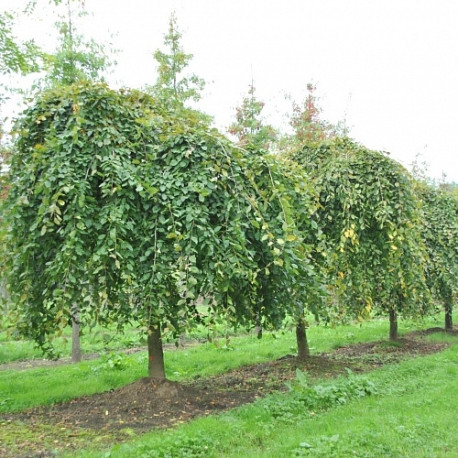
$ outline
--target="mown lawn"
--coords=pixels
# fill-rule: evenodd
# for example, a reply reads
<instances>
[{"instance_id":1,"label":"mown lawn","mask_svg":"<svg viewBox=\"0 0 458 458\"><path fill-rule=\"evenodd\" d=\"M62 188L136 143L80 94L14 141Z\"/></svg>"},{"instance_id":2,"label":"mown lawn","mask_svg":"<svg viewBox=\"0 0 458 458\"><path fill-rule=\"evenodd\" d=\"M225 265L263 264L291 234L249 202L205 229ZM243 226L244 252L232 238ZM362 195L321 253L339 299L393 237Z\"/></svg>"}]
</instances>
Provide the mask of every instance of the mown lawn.
<instances>
[{"instance_id":1,"label":"mown lawn","mask_svg":"<svg viewBox=\"0 0 458 458\"><path fill-rule=\"evenodd\" d=\"M337 396L323 397L311 402L315 392L308 393L306 389L269 397L255 403L216 417L202 418L181 427L163 432L151 432L126 444L114 446L109 453L92 451L81 452L78 456L147 457L185 457L194 456L223 457L288 457L293 456L340 457L458 457L458 434L456 385L458 378L458 342L444 352L403 362L397 365L390 365L364 375L351 375L350 379L340 378L318 384L322 393L337 393ZM365 393L359 393L367 386L371 388Z\"/></svg>"},{"instance_id":2,"label":"mown lawn","mask_svg":"<svg viewBox=\"0 0 458 458\"><path fill-rule=\"evenodd\" d=\"M223 414L198 419L166 431L153 431L140 436L127 430L122 438L125 443L115 444L120 439L106 431L84 430L75 435L70 431L48 424L30 425L25 423L0 421L0 450L17 457L29 450L64 453L66 447L77 447L70 454L80 456L199 457L261 456L410 457L458 457L456 410L458 398L455 394L458 371L458 337L436 332L426 338L431 341L446 342L452 346L443 352L388 365L366 374L353 373L330 380L310 380L306 373L299 373L289 392L270 395L253 403ZM120 352L108 352L101 358L72 365L16 371L0 371L0 413L17 412L30 408L69 400L79 396L115 389L146 375L146 354L142 352L126 355ZM168 377L179 382L221 373L244 365L273 360L295 352L294 332L287 332L274 335L266 334L261 341L250 335L232 337L229 342L223 339L165 352ZM388 323L384 320L375 320L363 324L331 328L312 326L308 332L312 353L317 354L351 344L387 339ZM401 322L401 334L415 329L442 326L442 316L438 315L423 322Z\"/></svg>"}]
</instances>

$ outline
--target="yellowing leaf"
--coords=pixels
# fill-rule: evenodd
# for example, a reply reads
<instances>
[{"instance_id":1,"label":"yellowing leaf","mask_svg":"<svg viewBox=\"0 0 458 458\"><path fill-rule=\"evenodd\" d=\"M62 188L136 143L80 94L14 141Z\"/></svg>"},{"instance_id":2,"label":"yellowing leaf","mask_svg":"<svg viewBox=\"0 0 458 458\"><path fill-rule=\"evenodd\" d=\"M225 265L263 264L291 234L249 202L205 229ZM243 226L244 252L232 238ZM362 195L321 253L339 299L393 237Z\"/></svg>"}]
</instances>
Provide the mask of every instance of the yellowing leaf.
<instances>
[{"instance_id":1,"label":"yellowing leaf","mask_svg":"<svg viewBox=\"0 0 458 458\"><path fill-rule=\"evenodd\" d=\"M344 236L347 238L353 238L355 234L355 232L352 228L348 229L344 232Z\"/></svg>"}]
</instances>

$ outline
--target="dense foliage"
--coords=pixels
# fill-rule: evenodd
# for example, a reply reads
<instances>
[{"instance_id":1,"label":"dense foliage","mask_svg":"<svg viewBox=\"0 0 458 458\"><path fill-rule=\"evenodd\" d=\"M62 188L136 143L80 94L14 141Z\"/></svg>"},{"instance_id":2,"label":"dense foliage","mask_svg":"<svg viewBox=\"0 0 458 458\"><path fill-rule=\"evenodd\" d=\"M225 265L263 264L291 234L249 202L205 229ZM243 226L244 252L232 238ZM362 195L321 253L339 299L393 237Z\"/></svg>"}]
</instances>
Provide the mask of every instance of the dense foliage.
<instances>
[{"instance_id":1,"label":"dense foliage","mask_svg":"<svg viewBox=\"0 0 458 458\"><path fill-rule=\"evenodd\" d=\"M327 265L330 275L330 285L342 308L340 315L365 316L373 309L388 312L392 315L394 326L396 313L415 315L423 312L429 302L425 278L426 255L420 229L421 223L421 214L411 178L401 165L391 159L385 154L369 150L348 139L338 138L303 150L292 156L308 170L319 190L321 207L319 213L320 226L327 239ZM393 328L393 338L397 334Z\"/></svg>"},{"instance_id":2,"label":"dense foliage","mask_svg":"<svg viewBox=\"0 0 458 458\"><path fill-rule=\"evenodd\" d=\"M191 100L198 100L205 83L199 77L183 73L193 55L184 53L175 15L171 16L163 50L155 51L159 78L145 93L131 90L111 91L107 86L88 83L87 79L98 77L109 63L100 47L74 33L70 8L66 22L61 23L61 44L48 64L47 86L60 86L40 94L18 123L9 176L1 175L3 269L19 330L51 353L53 335L78 319L84 325L139 322L147 333L150 353L150 375L163 376L161 336L168 333L175 337L198 321L211 325L218 319L237 325L278 328L288 315L295 320L300 357L307 356L305 314L310 311L317 319L366 318L376 313L390 313L392 338L397 338L396 315L417 315L429 311L430 293L445 305L447 329L451 329L451 313L457 290L457 202L452 193L414 182L403 167L383 153L372 151L340 135L346 130L321 120L314 85L307 85L308 95L302 105L294 104L290 123L294 133L283 137L276 147L286 154L270 155L267 151L276 134L260 117L264 104L256 98L253 83L229 131L239 139L237 147L211 127L207 116L184 105ZM0 73L33 71L38 52L32 43L17 45L11 32L11 16L0 15Z\"/></svg>"},{"instance_id":3,"label":"dense foliage","mask_svg":"<svg viewBox=\"0 0 458 458\"><path fill-rule=\"evenodd\" d=\"M450 331L453 327L452 316L453 302L458 292L458 199L450 192L421 182L417 185L418 193L422 201L423 217L421 227L428 254L427 263L427 282L434 297L443 304L445 311L445 328Z\"/></svg>"},{"instance_id":4,"label":"dense foliage","mask_svg":"<svg viewBox=\"0 0 458 458\"><path fill-rule=\"evenodd\" d=\"M19 327L24 334L48 349L49 336L70 323L72 303L78 303L82 323L140 321L152 333L165 327L176 335L191 321L201 319L195 305L202 300L209 314L224 314L230 321L249 322L256 313L261 313L267 322L277 323L289 307L281 308L278 301L294 293L297 297L291 303L305 303L305 293L316 288L313 278L313 265L308 261L312 251L300 235L291 194L306 196L305 178L296 176L291 169L285 177L279 161L248 155L212 130L190 110L170 111L147 95L137 92L115 92L102 85L80 84L45 92L25 113L18 126L17 150L11 165L11 190L5 205L7 231L4 241L9 290L17 307ZM264 300L261 309L256 301L272 271L277 281L268 287L270 300ZM309 214L314 212L313 199L301 198L300 211Z\"/></svg>"}]
</instances>

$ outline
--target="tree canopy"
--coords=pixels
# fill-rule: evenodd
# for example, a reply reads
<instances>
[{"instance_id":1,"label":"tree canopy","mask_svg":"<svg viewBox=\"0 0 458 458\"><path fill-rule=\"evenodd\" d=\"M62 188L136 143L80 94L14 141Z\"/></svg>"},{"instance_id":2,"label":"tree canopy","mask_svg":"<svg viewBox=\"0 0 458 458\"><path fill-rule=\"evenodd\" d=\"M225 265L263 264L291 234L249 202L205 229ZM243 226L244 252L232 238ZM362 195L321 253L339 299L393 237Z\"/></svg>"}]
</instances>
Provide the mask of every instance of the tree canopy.
<instances>
[{"instance_id":1,"label":"tree canopy","mask_svg":"<svg viewBox=\"0 0 458 458\"><path fill-rule=\"evenodd\" d=\"M428 255L426 268L427 276L427 283L435 299L442 303L445 310L445 330L453 330L452 312L454 299L458 293L458 199L448 190L435 187L424 182L417 182L417 189L422 205L423 215L421 228Z\"/></svg>"},{"instance_id":2,"label":"tree canopy","mask_svg":"<svg viewBox=\"0 0 458 458\"><path fill-rule=\"evenodd\" d=\"M156 339L165 328L176 335L189 323L200 318L195 304L202 298L209 314L223 314L228 320L249 321L254 317L255 293L259 293L259 275L266 277L278 266L277 277L284 279L270 291L296 291L297 300L305 301L296 285L313 284L301 273L312 270L309 259L310 249L299 234L289 190L284 184L284 175L276 161L250 155L238 149L190 111L170 111L146 94L134 91L113 91L102 85L81 83L45 92L25 113L18 125L17 151L11 163L11 190L5 204L6 232L3 245L9 274L8 288L17 307L19 327L24 334L50 350L50 337L69 324L71 303L78 302L82 322L123 323L134 319L141 322ZM266 321L275 321L278 301L265 301L263 311ZM313 202L303 199L302 211L313 212ZM242 290L246 293L242 300L238 292Z\"/></svg>"},{"instance_id":3,"label":"tree canopy","mask_svg":"<svg viewBox=\"0 0 458 458\"><path fill-rule=\"evenodd\" d=\"M421 313L429 302L425 274L427 256L421 233L421 214L412 179L403 167L383 153L372 151L348 139L337 138L317 145L308 147L292 156L305 166L314 180L320 194L319 224L327 240L327 264L331 276L330 283L343 308L342 315L349 313L354 316L368 314L372 309L391 313L393 320L393 337L396 337L394 317L398 312L407 315Z\"/></svg>"}]
</instances>

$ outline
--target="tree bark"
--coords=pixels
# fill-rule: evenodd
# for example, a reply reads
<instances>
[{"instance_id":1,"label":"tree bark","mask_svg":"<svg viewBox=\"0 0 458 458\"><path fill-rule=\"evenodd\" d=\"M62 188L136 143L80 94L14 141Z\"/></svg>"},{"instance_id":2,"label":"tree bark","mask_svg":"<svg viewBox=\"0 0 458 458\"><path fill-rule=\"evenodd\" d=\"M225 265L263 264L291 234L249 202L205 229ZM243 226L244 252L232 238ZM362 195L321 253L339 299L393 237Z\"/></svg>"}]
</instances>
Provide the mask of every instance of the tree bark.
<instances>
[{"instance_id":1,"label":"tree bark","mask_svg":"<svg viewBox=\"0 0 458 458\"><path fill-rule=\"evenodd\" d=\"M147 341L148 345L148 357L149 377L153 378L164 379L166 378L165 373L164 359L160 324L155 325L151 324L148 331L148 337Z\"/></svg>"},{"instance_id":2,"label":"tree bark","mask_svg":"<svg viewBox=\"0 0 458 458\"><path fill-rule=\"evenodd\" d=\"M395 309L390 309L389 315L390 327L389 336L390 340L397 340L398 338L398 325L397 314Z\"/></svg>"},{"instance_id":3,"label":"tree bark","mask_svg":"<svg viewBox=\"0 0 458 458\"><path fill-rule=\"evenodd\" d=\"M72 363L77 363L81 361L82 357L80 342L80 331L79 314L79 310L77 304L73 304L71 312L72 314L72 352L71 357Z\"/></svg>"},{"instance_id":4,"label":"tree bark","mask_svg":"<svg viewBox=\"0 0 458 458\"><path fill-rule=\"evenodd\" d=\"M259 311L256 315L255 320L255 326L254 331L258 339L262 339L263 333L262 325L261 320L260 312Z\"/></svg>"},{"instance_id":5,"label":"tree bark","mask_svg":"<svg viewBox=\"0 0 458 458\"><path fill-rule=\"evenodd\" d=\"M301 361L303 361L310 357L310 352L307 339L306 332L305 322L303 318L299 318L296 327L296 338L297 342L298 354L297 358Z\"/></svg>"},{"instance_id":6,"label":"tree bark","mask_svg":"<svg viewBox=\"0 0 458 458\"><path fill-rule=\"evenodd\" d=\"M446 302L445 307L445 331L449 332L453 331L453 326L452 309L452 305L451 298Z\"/></svg>"},{"instance_id":7,"label":"tree bark","mask_svg":"<svg viewBox=\"0 0 458 458\"><path fill-rule=\"evenodd\" d=\"M73 363L77 363L81 361L82 357L81 349L80 344L80 327L78 322L74 320L72 322L72 352L71 359Z\"/></svg>"},{"instance_id":8,"label":"tree bark","mask_svg":"<svg viewBox=\"0 0 458 458\"><path fill-rule=\"evenodd\" d=\"M6 290L5 281L3 277L0 281L0 295L1 297L4 301L4 309L3 313L6 315L8 312L8 298L9 300L8 294Z\"/></svg>"}]
</instances>

